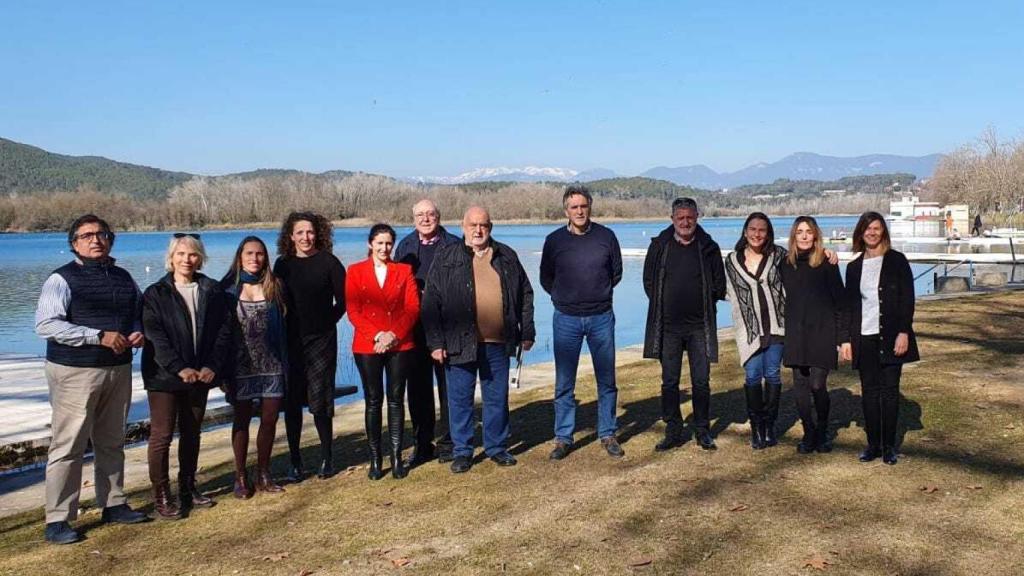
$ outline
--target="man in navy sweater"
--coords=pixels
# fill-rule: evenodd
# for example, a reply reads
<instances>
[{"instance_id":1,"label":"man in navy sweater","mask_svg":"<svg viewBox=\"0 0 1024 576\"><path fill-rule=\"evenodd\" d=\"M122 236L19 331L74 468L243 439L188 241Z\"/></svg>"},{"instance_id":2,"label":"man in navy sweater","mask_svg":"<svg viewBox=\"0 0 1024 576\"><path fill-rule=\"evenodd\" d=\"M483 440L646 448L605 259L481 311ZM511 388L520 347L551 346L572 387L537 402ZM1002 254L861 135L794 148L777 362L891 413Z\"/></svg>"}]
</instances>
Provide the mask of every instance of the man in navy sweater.
<instances>
[{"instance_id":1,"label":"man in navy sweater","mask_svg":"<svg viewBox=\"0 0 1024 576\"><path fill-rule=\"evenodd\" d=\"M132 348L142 347L144 343L141 325L141 293L129 273L116 265L109 255L115 237L106 221L90 214L78 218L69 229L68 240L76 259L58 269L44 282L35 317L35 332L47 341L46 374L52 411L51 438L45 475L46 501L46 541L57 544L77 542L81 537L68 523L78 515L83 460L89 440L93 445L96 501L104 522L135 523L146 520L146 516L129 508L124 490L124 444L126 420L132 392L131 368Z\"/></svg>"},{"instance_id":2,"label":"man in navy sweater","mask_svg":"<svg viewBox=\"0 0 1024 576\"><path fill-rule=\"evenodd\" d=\"M555 446L550 455L553 460L562 460L572 448L577 403L574 395L580 352L585 337L593 361L598 393L598 437L609 456L619 458L625 455L615 436L617 429L616 411L617 393L615 374L615 320L612 304L613 288L622 278L621 252L616 236L610 229L591 221L592 195L584 185L570 185L562 196L568 224L547 235L542 252L540 280L543 289L551 295L555 310L553 316L553 338L556 375L554 404L555 408Z\"/></svg>"}]
</instances>

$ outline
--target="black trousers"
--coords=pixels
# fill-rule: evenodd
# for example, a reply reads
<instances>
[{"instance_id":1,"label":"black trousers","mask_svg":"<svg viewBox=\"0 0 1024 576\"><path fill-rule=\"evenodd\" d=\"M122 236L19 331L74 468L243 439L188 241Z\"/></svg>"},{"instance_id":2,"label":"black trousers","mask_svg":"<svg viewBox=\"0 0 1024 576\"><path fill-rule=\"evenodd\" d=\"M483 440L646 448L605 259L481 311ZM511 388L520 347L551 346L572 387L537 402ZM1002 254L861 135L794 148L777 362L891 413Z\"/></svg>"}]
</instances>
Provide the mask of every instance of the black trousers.
<instances>
[{"instance_id":1,"label":"black trousers","mask_svg":"<svg viewBox=\"0 0 1024 576\"><path fill-rule=\"evenodd\" d=\"M880 359L880 337L876 336L861 336L861 349L859 355L859 373L862 386L862 403L864 415L864 424L869 446L877 448L895 448L899 408L899 386L902 370L902 364L881 364Z\"/></svg>"},{"instance_id":2,"label":"black trousers","mask_svg":"<svg viewBox=\"0 0 1024 576\"><path fill-rule=\"evenodd\" d=\"M695 428L709 429L710 391L710 364L707 354L706 339L703 327L687 331L666 327L663 333L660 359L662 379L661 394L662 418L670 428L682 427L683 420L680 408L680 379L683 351L687 353L692 392L693 414L693 423Z\"/></svg>"},{"instance_id":3,"label":"black trousers","mask_svg":"<svg viewBox=\"0 0 1024 576\"><path fill-rule=\"evenodd\" d=\"M793 379L795 398L799 415L805 434L812 434L818 429L827 430L830 408L830 399L826 384L830 370L825 368L806 366L794 366L793 371Z\"/></svg>"},{"instance_id":4,"label":"black trousers","mask_svg":"<svg viewBox=\"0 0 1024 576\"><path fill-rule=\"evenodd\" d=\"M437 443L439 451L451 453L452 447L451 437L447 430L448 416L447 387L444 365L434 361L424 341L417 337L417 347L413 350L407 377L408 402L414 437L417 448L429 451L433 447L436 431L437 418L435 410L434 383L436 379L438 399L440 404L440 421L445 429L444 435ZM417 330L422 330L418 325Z\"/></svg>"},{"instance_id":5,"label":"black trousers","mask_svg":"<svg viewBox=\"0 0 1024 576\"><path fill-rule=\"evenodd\" d=\"M208 394L208 388L198 387L191 390L177 392L147 391L151 423L147 454L150 479L153 485L158 485L169 481L169 450L176 425L179 435L178 461L179 465L178 478L194 478L197 468L200 440L201 425L205 414Z\"/></svg>"},{"instance_id":6,"label":"black trousers","mask_svg":"<svg viewBox=\"0 0 1024 576\"><path fill-rule=\"evenodd\" d=\"M413 350L380 354L354 354L354 360L364 386L365 406L365 426L370 442L379 445L380 440L383 402L386 395L388 406L388 423L392 441L401 445L401 429L404 425L404 396L408 368L413 357Z\"/></svg>"}]
</instances>

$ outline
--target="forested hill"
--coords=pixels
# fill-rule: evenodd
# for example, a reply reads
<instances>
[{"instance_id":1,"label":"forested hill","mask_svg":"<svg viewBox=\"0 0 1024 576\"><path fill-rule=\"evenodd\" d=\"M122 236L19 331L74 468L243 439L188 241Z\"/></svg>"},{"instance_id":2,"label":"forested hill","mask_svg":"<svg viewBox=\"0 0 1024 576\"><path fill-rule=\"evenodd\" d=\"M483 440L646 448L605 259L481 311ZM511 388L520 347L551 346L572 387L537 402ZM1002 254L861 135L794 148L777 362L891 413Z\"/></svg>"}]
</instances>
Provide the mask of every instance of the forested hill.
<instances>
[{"instance_id":1,"label":"forested hill","mask_svg":"<svg viewBox=\"0 0 1024 576\"><path fill-rule=\"evenodd\" d=\"M106 158L91 156L71 156L52 153L39 148L0 138L0 194L4 195L66 191L74 190L82 186L93 188L104 193L116 193L144 199L165 198L173 187L192 178L191 174L164 170L114 161Z\"/></svg>"}]
</instances>

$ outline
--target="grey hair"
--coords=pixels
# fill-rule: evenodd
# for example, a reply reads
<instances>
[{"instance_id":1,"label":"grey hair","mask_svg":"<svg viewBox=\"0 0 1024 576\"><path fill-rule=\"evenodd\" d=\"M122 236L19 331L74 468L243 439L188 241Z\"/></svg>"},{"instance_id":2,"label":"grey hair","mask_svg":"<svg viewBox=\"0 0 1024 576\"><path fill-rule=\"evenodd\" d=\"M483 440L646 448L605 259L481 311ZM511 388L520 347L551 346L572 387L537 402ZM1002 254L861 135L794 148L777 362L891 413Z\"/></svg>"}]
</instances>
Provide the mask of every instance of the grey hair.
<instances>
[{"instance_id":1,"label":"grey hair","mask_svg":"<svg viewBox=\"0 0 1024 576\"><path fill-rule=\"evenodd\" d=\"M178 246L182 244L198 253L200 257L198 264L194 269L199 272L203 267L207 260L207 256L203 242L199 239L189 235L186 235L179 238L171 237L165 256L165 270L168 272L173 272L172 257Z\"/></svg>"},{"instance_id":2,"label":"grey hair","mask_svg":"<svg viewBox=\"0 0 1024 576\"><path fill-rule=\"evenodd\" d=\"M588 187L582 184L575 183L567 186L563 194L563 208L567 208L569 197L576 195L583 196L587 201L589 207L593 209L593 200L592 195Z\"/></svg>"},{"instance_id":3,"label":"grey hair","mask_svg":"<svg viewBox=\"0 0 1024 576\"><path fill-rule=\"evenodd\" d=\"M674 199L671 205L671 211L673 215L678 210L685 209L689 209L699 213L699 209L697 203L693 198L685 197L680 197L675 199Z\"/></svg>"}]
</instances>

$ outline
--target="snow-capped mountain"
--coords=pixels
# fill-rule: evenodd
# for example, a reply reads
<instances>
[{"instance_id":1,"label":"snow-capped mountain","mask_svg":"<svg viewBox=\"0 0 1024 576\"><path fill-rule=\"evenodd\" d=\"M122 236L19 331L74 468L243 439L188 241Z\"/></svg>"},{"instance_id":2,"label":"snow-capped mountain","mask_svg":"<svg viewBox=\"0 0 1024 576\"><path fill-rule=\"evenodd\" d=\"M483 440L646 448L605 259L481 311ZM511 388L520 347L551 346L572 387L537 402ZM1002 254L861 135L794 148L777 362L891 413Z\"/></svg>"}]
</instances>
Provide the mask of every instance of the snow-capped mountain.
<instances>
[{"instance_id":1,"label":"snow-capped mountain","mask_svg":"<svg viewBox=\"0 0 1024 576\"><path fill-rule=\"evenodd\" d=\"M552 181L574 181L579 172L571 169L554 167L548 167L526 166L527 167L501 167L479 168L454 176L435 176L421 177L414 179L421 182L443 184L462 184L474 182L503 181L529 182Z\"/></svg>"}]
</instances>

